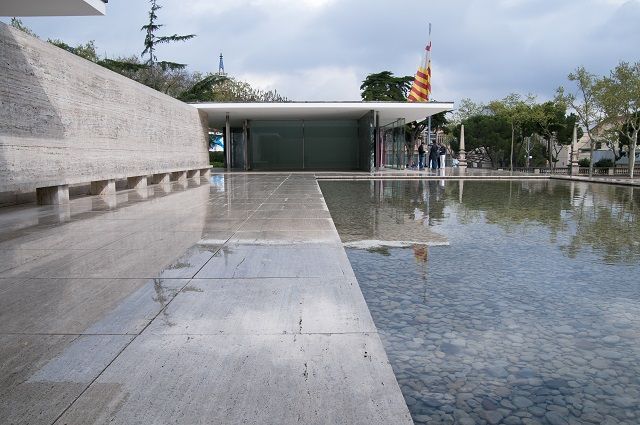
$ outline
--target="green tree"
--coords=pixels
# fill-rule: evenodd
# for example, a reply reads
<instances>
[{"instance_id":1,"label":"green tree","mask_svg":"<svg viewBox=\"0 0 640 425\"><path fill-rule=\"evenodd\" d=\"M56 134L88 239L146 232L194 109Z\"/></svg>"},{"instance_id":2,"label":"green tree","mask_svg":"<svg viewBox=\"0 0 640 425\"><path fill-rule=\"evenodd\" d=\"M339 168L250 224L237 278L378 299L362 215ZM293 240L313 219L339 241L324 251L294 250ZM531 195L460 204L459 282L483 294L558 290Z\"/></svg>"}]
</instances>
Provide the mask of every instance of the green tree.
<instances>
[{"instance_id":1,"label":"green tree","mask_svg":"<svg viewBox=\"0 0 640 425\"><path fill-rule=\"evenodd\" d=\"M603 117L601 108L597 98L597 86L598 78L593 74L588 72L582 65L573 72L569 74L568 79L576 85L577 89L577 93L567 93L563 87L558 87L556 99L570 106L577 114L580 125L586 130L590 145L590 155L589 176L593 176L593 153L595 149L595 136L591 131L602 122Z\"/></svg>"},{"instance_id":2,"label":"green tree","mask_svg":"<svg viewBox=\"0 0 640 425\"><path fill-rule=\"evenodd\" d=\"M215 74L209 74L199 81L198 81L178 96L179 99L186 102L212 102L217 100L215 96L216 92L214 88L227 79L226 76Z\"/></svg>"},{"instance_id":3,"label":"green tree","mask_svg":"<svg viewBox=\"0 0 640 425\"><path fill-rule=\"evenodd\" d=\"M576 114L572 113L565 116L564 120L563 125L559 127L556 133L554 148L555 149L554 156L554 161L558 162L558 157L559 153L563 146L568 146L568 148L572 144L573 136L573 130L577 125L577 139L580 139L584 135L582 128L578 124L578 118Z\"/></svg>"},{"instance_id":4,"label":"green tree","mask_svg":"<svg viewBox=\"0 0 640 425\"><path fill-rule=\"evenodd\" d=\"M514 150L516 134L523 139L525 135L525 129L533 123L532 110L535 98L530 95L523 99L519 94L512 93L504 98L505 99L490 102L489 109L495 114L505 119L509 124L511 128L511 138L509 160L510 170L513 171Z\"/></svg>"},{"instance_id":5,"label":"green tree","mask_svg":"<svg viewBox=\"0 0 640 425\"><path fill-rule=\"evenodd\" d=\"M542 137L546 141L547 157L550 166L554 167L558 160L559 153L563 146L570 145L572 141L572 133L577 117L573 114L566 116L567 109L566 104L559 100L555 100L533 105L532 110L532 122L534 131Z\"/></svg>"},{"instance_id":6,"label":"green tree","mask_svg":"<svg viewBox=\"0 0 640 425\"><path fill-rule=\"evenodd\" d=\"M453 115L452 123L457 125L461 123L465 120L473 116L478 115L486 114L488 111L488 106L482 103L477 103L468 98L463 98L459 103L459 104Z\"/></svg>"},{"instance_id":7,"label":"green tree","mask_svg":"<svg viewBox=\"0 0 640 425\"><path fill-rule=\"evenodd\" d=\"M217 74L209 74L196 83L178 97L181 100L189 102L288 102L287 98L281 95L275 90L262 90L252 87L249 83Z\"/></svg>"},{"instance_id":8,"label":"green tree","mask_svg":"<svg viewBox=\"0 0 640 425\"><path fill-rule=\"evenodd\" d=\"M413 76L396 77L389 71L384 71L377 73L369 74L365 79L360 87L362 100L367 101L395 101L400 102L407 101L407 97L414 79ZM410 157L415 150L417 140L428 125L428 118L422 121L409 123L404 127L405 143L404 148ZM448 122L444 112L431 117L432 125L433 130L444 127Z\"/></svg>"},{"instance_id":9,"label":"green tree","mask_svg":"<svg viewBox=\"0 0 640 425\"><path fill-rule=\"evenodd\" d=\"M189 40L195 37L195 34L181 35L160 36L155 33L165 25L157 23L157 11L162 8L157 2L157 0L149 0L151 7L149 13L149 21L147 25L142 26L141 30L146 32L144 43L145 47L140 57L147 57L146 64L150 67L157 65L162 69L183 69L187 65L168 61L158 61L155 53L157 45Z\"/></svg>"},{"instance_id":10,"label":"green tree","mask_svg":"<svg viewBox=\"0 0 640 425\"><path fill-rule=\"evenodd\" d=\"M94 41L92 40L84 44L81 44L75 47L73 47L58 39L49 39L48 42L58 47L68 51L72 53L85 59L95 63L99 63L100 61Z\"/></svg>"},{"instance_id":11,"label":"green tree","mask_svg":"<svg viewBox=\"0 0 640 425\"><path fill-rule=\"evenodd\" d=\"M621 61L611 73L609 77L604 77L596 83L596 97L608 118L608 122L613 124L621 139L628 143L629 173L632 178L634 173L636 147L638 142L638 133L640 129L640 61L633 64Z\"/></svg>"},{"instance_id":12,"label":"green tree","mask_svg":"<svg viewBox=\"0 0 640 425\"><path fill-rule=\"evenodd\" d=\"M428 127L429 123L429 118L421 121L415 121L405 125L405 129L404 133L405 137L405 148L408 154L412 155L417 146L417 141L421 135ZM449 122L447 118L448 110L431 116L431 125L432 131L436 132L439 130L446 130Z\"/></svg>"},{"instance_id":13,"label":"green tree","mask_svg":"<svg viewBox=\"0 0 640 425\"><path fill-rule=\"evenodd\" d=\"M465 129L465 147L468 153L472 153L479 154L490 161L494 167L498 167L505 159L509 154L512 130L511 122L504 115L491 114L489 115L476 115L469 118L464 121ZM460 135L460 124L458 124L454 130L453 134L459 141ZM455 147L457 150L457 143Z\"/></svg>"},{"instance_id":14,"label":"green tree","mask_svg":"<svg viewBox=\"0 0 640 425\"><path fill-rule=\"evenodd\" d=\"M369 74L362 83L360 87L362 100L367 101L406 101L410 89L414 78L413 76L396 77L389 71L384 71L377 73Z\"/></svg>"}]
</instances>

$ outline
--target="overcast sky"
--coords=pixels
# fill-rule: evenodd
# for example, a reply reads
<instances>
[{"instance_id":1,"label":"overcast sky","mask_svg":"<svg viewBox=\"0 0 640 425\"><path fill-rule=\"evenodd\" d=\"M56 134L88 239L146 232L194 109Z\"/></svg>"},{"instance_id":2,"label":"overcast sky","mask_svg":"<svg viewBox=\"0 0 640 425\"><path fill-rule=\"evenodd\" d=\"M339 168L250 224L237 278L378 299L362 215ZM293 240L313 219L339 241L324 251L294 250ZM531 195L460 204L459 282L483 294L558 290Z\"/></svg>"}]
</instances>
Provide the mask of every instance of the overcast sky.
<instances>
[{"instance_id":1,"label":"overcast sky","mask_svg":"<svg viewBox=\"0 0 640 425\"><path fill-rule=\"evenodd\" d=\"M206 72L217 71L219 53L223 53L227 72L260 88L277 90L291 100L360 100L359 87L366 74L388 70L397 75L414 75L427 38L427 22L433 23L432 83L434 100L457 101L466 97L479 102L500 98L512 92L537 94L541 99L551 98L558 86L567 84L566 75L581 64L594 73L605 74L621 60L640 61L640 0L246 0L160 0L159 22L165 25L163 34L197 34L197 38L185 43L161 47L158 52L159 59L188 63L191 70ZM141 53L144 36L140 29L147 19L148 4L146 0L110 0L106 17L45 18L23 18L23 22L43 38L59 38L72 45L94 39L100 54L111 57Z\"/></svg>"}]
</instances>

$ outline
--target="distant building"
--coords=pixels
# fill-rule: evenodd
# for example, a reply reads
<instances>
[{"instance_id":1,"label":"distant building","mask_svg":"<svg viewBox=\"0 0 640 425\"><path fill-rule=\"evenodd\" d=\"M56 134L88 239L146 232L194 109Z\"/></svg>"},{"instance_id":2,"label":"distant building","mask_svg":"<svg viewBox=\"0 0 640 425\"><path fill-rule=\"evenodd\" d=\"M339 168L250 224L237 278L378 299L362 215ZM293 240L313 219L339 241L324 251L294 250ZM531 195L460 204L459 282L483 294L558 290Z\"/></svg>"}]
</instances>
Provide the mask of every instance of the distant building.
<instances>
[{"instance_id":1,"label":"distant building","mask_svg":"<svg viewBox=\"0 0 640 425\"><path fill-rule=\"evenodd\" d=\"M606 133L612 129L613 125L609 123L600 124L590 130L595 142L595 148L593 154L593 158L594 164L605 159L615 160L615 156L613 152L606 143ZM585 130L581 138L579 138L576 145L577 153L577 160L590 159L591 147L589 136ZM569 158L571 149L571 145L567 145L562 147L558 156L558 162L556 166L561 167L565 167L569 166L570 160Z\"/></svg>"}]
</instances>

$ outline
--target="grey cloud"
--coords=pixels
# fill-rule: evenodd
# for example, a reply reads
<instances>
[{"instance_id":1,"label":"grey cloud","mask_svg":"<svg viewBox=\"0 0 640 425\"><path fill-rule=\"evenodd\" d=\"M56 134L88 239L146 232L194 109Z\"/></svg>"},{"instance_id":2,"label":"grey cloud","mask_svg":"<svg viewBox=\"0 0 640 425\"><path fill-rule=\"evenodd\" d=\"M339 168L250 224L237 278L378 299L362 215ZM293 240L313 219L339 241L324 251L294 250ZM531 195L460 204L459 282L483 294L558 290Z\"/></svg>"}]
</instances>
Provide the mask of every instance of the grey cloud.
<instances>
[{"instance_id":1,"label":"grey cloud","mask_svg":"<svg viewBox=\"0 0 640 425\"><path fill-rule=\"evenodd\" d=\"M303 9L301 1L292 1L291 5L243 1L230 2L213 15L186 13L190 1L166 0L160 16L168 33L196 32L198 37L186 44L163 47L159 53L171 59L188 63L193 70L209 71L217 69L217 54L224 52L227 71L238 74L280 74L278 91L296 93L297 98L304 100L300 77L317 68L345 69L345 81L335 85L343 87L347 77L353 81L353 69L362 80L368 73L388 69L399 75L410 75L414 73L426 40L426 23L433 22L434 95L439 99L456 100L467 96L484 101L502 97L511 92L534 93L544 98L552 97L557 85L566 84L566 75L580 64L597 73L605 73L621 59L638 60L640 1L634 0L621 4L606 0L522 1L451 0L446 2L418 0L337 0L322 7ZM46 18L24 21L45 37L56 37L79 42L94 38L99 47L110 54L137 54L141 49L143 34L138 30L146 18L147 2L140 0L129 2L110 2L108 18ZM323 92L327 101L342 94L327 87L315 87L309 97Z\"/></svg>"}]
</instances>

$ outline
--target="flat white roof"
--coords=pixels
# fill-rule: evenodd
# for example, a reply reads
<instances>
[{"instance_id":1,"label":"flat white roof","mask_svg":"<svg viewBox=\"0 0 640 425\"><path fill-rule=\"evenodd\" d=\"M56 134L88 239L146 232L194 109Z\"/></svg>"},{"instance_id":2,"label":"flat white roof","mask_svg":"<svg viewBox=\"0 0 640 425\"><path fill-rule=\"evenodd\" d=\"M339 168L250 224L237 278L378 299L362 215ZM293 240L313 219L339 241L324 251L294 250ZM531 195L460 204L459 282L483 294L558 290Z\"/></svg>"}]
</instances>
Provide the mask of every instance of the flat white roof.
<instances>
[{"instance_id":1,"label":"flat white roof","mask_svg":"<svg viewBox=\"0 0 640 425\"><path fill-rule=\"evenodd\" d=\"M78 16L105 15L106 11L106 3L102 0L0 0L0 16L22 17L29 16Z\"/></svg>"},{"instance_id":2,"label":"flat white roof","mask_svg":"<svg viewBox=\"0 0 640 425\"><path fill-rule=\"evenodd\" d=\"M399 102L298 102L276 103L225 103L214 102L210 103L197 103L191 104L196 108L207 113L210 127L217 127L223 126L228 112L232 126L240 126L244 120L322 120L359 119L372 110L378 112L380 117L380 125L385 125L402 118L408 123L414 121L420 121L432 115L453 109L453 102L431 102L421 103Z\"/></svg>"}]
</instances>

